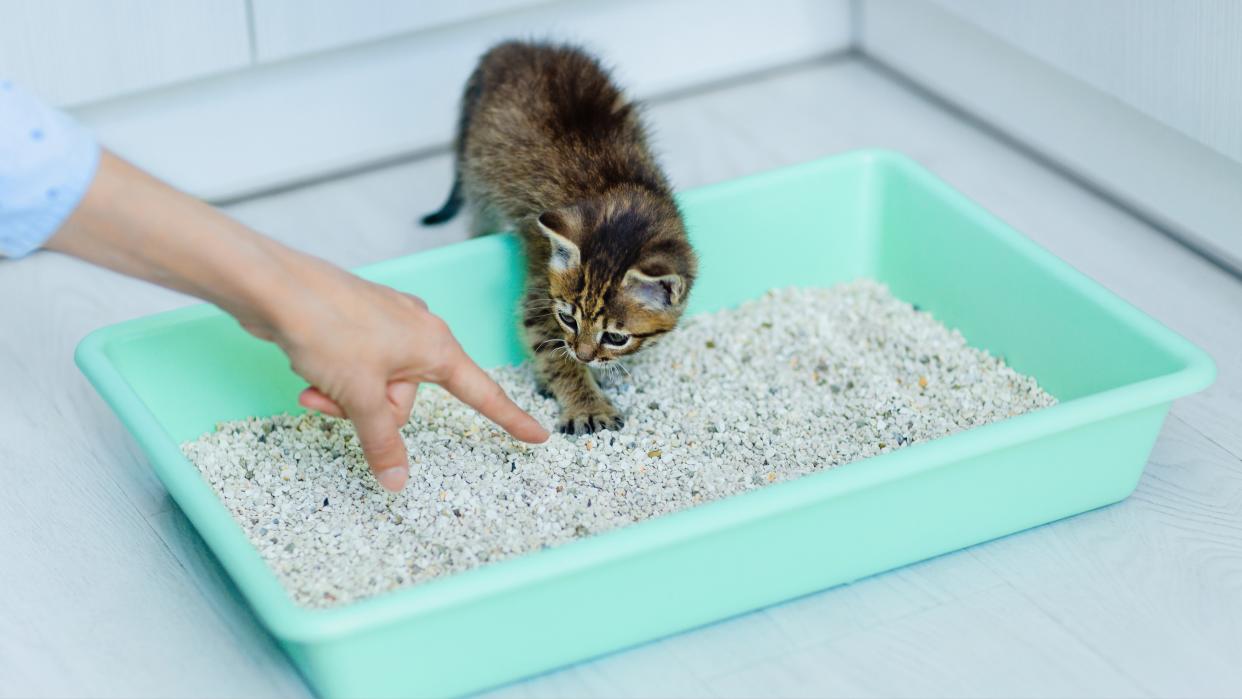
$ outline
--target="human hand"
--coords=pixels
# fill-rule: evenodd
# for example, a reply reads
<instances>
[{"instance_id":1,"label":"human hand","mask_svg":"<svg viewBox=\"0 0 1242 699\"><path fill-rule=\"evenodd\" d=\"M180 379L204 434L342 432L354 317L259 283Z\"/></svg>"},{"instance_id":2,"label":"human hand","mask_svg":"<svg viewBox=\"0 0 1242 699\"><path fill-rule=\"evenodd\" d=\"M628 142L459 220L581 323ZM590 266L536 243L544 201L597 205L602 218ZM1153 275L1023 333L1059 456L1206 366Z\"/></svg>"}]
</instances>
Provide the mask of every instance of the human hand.
<instances>
[{"instance_id":1,"label":"human hand","mask_svg":"<svg viewBox=\"0 0 1242 699\"><path fill-rule=\"evenodd\" d=\"M421 299L361 279L317 259L298 256L281 271L284 292L257 314L237 313L241 325L258 337L277 343L289 357L293 370L312 384L298 399L304 407L353 421L369 467L382 487L398 492L407 482L409 468L406 448L397 430L408 421L420 382L436 383L522 441L537 443L548 439L548 432L515 404L493 380L467 356L443 320L431 313Z\"/></svg>"},{"instance_id":2,"label":"human hand","mask_svg":"<svg viewBox=\"0 0 1242 699\"><path fill-rule=\"evenodd\" d=\"M435 382L524 442L543 442L549 433L508 398L501 388L467 356L442 320L419 299L361 279L327 263L267 239L215 209L164 184L105 150L91 185L74 212L48 242L47 247L211 301L234 316L252 334L278 344L290 358L292 368L312 385L298 399L303 406L353 421L371 471L385 489L400 490L408 479L408 456L398 430L408 420L419 383Z\"/></svg>"}]
</instances>

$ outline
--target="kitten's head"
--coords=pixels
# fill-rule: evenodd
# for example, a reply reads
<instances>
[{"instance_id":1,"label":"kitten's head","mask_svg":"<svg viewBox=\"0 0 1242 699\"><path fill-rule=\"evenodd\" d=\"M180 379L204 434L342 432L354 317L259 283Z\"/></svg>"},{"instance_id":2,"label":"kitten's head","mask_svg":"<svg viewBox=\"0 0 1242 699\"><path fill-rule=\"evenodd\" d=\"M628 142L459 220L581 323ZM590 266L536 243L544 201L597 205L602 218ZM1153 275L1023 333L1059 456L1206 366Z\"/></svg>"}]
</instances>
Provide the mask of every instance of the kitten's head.
<instances>
[{"instance_id":1,"label":"kitten's head","mask_svg":"<svg viewBox=\"0 0 1242 699\"><path fill-rule=\"evenodd\" d=\"M598 366L636 352L674 328L683 311L696 271L696 257L688 244L679 211L668 198L638 188L611 192L604 196L540 214L533 224L548 243L547 286L551 310L571 353L582 363Z\"/></svg>"}]
</instances>

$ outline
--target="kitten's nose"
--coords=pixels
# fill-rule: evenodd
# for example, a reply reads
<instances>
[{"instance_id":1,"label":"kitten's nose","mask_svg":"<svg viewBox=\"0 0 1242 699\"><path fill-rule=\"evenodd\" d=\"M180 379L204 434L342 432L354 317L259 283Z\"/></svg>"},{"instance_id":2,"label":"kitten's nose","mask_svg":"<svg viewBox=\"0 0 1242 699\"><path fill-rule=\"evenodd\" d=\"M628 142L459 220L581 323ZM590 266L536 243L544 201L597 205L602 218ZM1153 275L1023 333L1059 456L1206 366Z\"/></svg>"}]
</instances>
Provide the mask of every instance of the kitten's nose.
<instances>
[{"instance_id":1,"label":"kitten's nose","mask_svg":"<svg viewBox=\"0 0 1242 699\"><path fill-rule=\"evenodd\" d=\"M590 346L583 344L578 344L575 348L575 354L580 362L587 363L593 360L596 354L596 349L594 346Z\"/></svg>"}]
</instances>

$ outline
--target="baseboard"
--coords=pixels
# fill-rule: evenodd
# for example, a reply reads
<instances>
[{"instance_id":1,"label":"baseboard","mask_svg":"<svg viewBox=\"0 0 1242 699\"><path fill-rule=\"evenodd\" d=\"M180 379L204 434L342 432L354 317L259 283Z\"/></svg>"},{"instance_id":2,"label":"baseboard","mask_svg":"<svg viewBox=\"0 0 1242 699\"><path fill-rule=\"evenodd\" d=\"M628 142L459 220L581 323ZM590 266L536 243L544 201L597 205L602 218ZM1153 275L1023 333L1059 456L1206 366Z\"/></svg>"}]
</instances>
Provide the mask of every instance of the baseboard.
<instances>
[{"instance_id":1,"label":"baseboard","mask_svg":"<svg viewBox=\"0 0 1242 699\"><path fill-rule=\"evenodd\" d=\"M1128 208L1236 274L1242 275L1242 164L1195 141L1111 97L1042 62L933 3L920 1L862 0L860 34L862 52L1079 178L1083 183Z\"/></svg>"},{"instance_id":2,"label":"baseboard","mask_svg":"<svg viewBox=\"0 0 1242 699\"><path fill-rule=\"evenodd\" d=\"M231 199L448 145L451 140L460 88L478 56L495 41L515 36L578 41L605 58L634 95L643 98L849 49L851 15L848 0L669 0L599 0L542 4L487 19L240 71L73 111L99 134L102 143L183 189L210 200Z\"/></svg>"}]
</instances>

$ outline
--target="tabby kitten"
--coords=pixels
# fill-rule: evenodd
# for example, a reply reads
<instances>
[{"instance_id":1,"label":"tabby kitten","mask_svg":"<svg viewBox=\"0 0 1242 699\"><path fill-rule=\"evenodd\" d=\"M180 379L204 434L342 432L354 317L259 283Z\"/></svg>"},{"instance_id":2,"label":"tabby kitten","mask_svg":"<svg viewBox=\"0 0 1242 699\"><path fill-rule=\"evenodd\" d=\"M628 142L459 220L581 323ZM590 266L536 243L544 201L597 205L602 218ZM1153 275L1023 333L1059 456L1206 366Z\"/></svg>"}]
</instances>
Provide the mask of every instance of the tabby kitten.
<instances>
[{"instance_id":1,"label":"tabby kitten","mask_svg":"<svg viewBox=\"0 0 1242 699\"><path fill-rule=\"evenodd\" d=\"M576 47L508 41L487 51L465 86L456 144L456 178L447 203L423 221L430 225L451 219L465 203L472 209L476 234L508 224L515 227L523 242L528 265L521 326L542 391L555 397L561 406L559 430L572 435L622 427L623 418L600 389L589 368L607 366L649 344L676 326L695 278L697 262L667 180L653 158L636 106L628 101L596 60Z\"/></svg>"}]
</instances>

